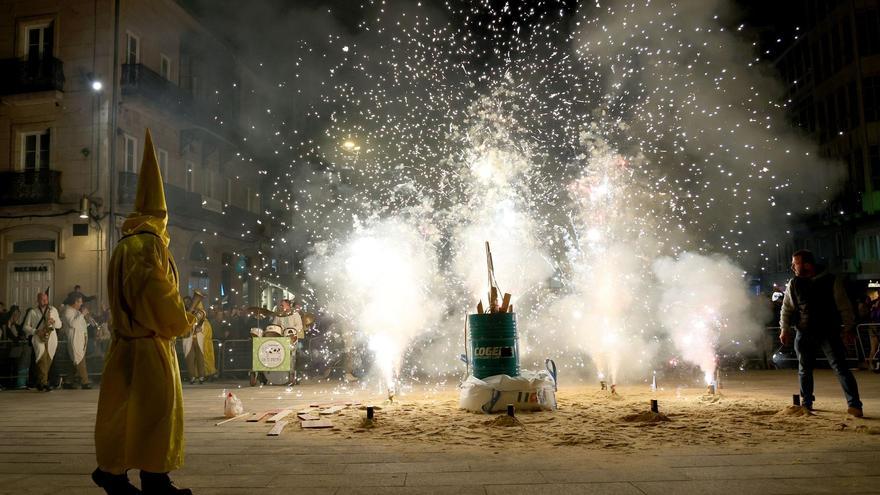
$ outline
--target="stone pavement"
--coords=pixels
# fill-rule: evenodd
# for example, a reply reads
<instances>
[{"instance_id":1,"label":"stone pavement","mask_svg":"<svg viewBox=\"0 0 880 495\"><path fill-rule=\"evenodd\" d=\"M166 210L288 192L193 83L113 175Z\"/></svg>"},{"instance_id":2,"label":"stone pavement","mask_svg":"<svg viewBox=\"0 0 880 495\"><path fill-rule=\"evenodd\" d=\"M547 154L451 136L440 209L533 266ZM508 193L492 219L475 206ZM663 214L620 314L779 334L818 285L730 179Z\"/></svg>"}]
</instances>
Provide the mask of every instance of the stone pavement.
<instances>
[{"instance_id":1,"label":"stone pavement","mask_svg":"<svg viewBox=\"0 0 880 495\"><path fill-rule=\"evenodd\" d=\"M697 494L880 493L880 436L854 435L847 441L795 449L777 445L753 451L725 446L674 451L661 445L649 451L618 453L580 447L550 447L528 452L508 452L501 448L488 451L438 444L386 444L361 438L351 439L305 431L293 425L280 437L266 437L267 425L240 422L214 427L222 410L221 385L185 386L187 451L186 467L173 476L179 486L192 487L197 494L426 494L468 495L473 494ZM92 431L98 391L0 392L0 494L49 493L54 495L99 493L88 477L95 464ZM280 403L306 405L314 401L319 388L310 385L300 394L285 394L284 388L241 389L250 399L251 410ZM728 382L728 386L766 388L783 379L789 388L793 372L753 372L755 378ZM880 410L880 376L858 373L868 413ZM836 384L829 372L820 372L818 382L821 393L835 393ZM333 400L346 400L337 394Z\"/></svg>"}]
</instances>

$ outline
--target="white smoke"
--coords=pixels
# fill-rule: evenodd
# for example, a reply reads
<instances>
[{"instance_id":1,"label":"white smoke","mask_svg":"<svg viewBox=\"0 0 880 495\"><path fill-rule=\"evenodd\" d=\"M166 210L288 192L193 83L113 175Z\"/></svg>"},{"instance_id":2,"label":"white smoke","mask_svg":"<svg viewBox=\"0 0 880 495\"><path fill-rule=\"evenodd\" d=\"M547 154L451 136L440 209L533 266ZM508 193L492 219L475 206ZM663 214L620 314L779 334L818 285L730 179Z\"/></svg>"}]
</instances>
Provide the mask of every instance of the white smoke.
<instances>
[{"instance_id":1,"label":"white smoke","mask_svg":"<svg viewBox=\"0 0 880 495\"><path fill-rule=\"evenodd\" d=\"M752 310L752 302L748 294L742 270L725 257L719 255L707 256L691 253L684 253L677 258L661 257L654 262L653 271L658 281L659 301L659 319L683 359L701 368L707 383L711 383L715 373L717 347L722 336L729 338L737 336L760 335L762 328L761 314Z\"/></svg>"},{"instance_id":2,"label":"white smoke","mask_svg":"<svg viewBox=\"0 0 880 495\"><path fill-rule=\"evenodd\" d=\"M393 390L405 350L415 337L436 324L443 308L441 304L435 303L435 291L439 284L436 252L432 239L402 217L374 221L370 225L360 226L347 238L335 246L318 249L306 262L310 281L317 287L330 311L350 321L372 350L386 386Z\"/></svg>"}]
</instances>

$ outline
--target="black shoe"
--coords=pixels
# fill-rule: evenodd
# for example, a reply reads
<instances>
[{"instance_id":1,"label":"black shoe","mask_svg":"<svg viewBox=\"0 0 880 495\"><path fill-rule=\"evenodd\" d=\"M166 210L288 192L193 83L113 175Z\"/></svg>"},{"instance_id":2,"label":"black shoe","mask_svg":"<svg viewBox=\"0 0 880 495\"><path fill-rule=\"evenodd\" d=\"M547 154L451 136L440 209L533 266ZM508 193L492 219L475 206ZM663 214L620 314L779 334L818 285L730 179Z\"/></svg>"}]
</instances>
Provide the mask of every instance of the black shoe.
<instances>
[{"instance_id":1,"label":"black shoe","mask_svg":"<svg viewBox=\"0 0 880 495\"><path fill-rule=\"evenodd\" d=\"M86 384L82 384L80 388L84 390L88 390L92 389L92 388L91 384L87 383Z\"/></svg>"},{"instance_id":2,"label":"black shoe","mask_svg":"<svg viewBox=\"0 0 880 495\"><path fill-rule=\"evenodd\" d=\"M194 385L196 382L196 378L193 377L192 379L191 377L189 381L190 385Z\"/></svg>"},{"instance_id":3,"label":"black shoe","mask_svg":"<svg viewBox=\"0 0 880 495\"><path fill-rule=\"evenodd\" d=\"M171 481L167 473L152 473L141 470L140 476L143 493L153 495L193 495L190 489L175 487Z\"/></svg>"},{"instance_id":4,"label":"black shoe","mask_svg":"<svg viewBox=\"0 0 880 495\"><path fill-rule=\"evenodd\" d=\"M103 489L109 495L134 495L143 493L137 488L131 484L126 474L119 475L115 475L96 469L91 476L94 483Z\"/></svg>"}]
</instances>

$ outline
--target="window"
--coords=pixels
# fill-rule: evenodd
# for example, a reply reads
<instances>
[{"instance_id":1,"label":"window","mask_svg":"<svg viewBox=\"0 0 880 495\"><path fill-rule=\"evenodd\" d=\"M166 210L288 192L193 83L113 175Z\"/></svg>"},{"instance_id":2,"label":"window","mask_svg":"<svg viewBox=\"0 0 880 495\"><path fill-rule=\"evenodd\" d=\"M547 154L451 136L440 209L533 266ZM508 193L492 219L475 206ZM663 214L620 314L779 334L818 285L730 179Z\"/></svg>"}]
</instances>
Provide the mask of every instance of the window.
<instances>
[{"instance_id":1,"label":"window","mask_svg":"<svg viewBox=\"0 0 880 495\"><path fill-rule=\"evenodd\" d=\"M255 213L259 213L260 206L259 201L259 195L254 192L250 187L247 187L247 202L248 200L247 207L248 211Z\"/></svg>"},{"instance_id":2,"label":"window","mask_svg":"<svg viewBox=\"0 0 880 495\"><path fill-rule=\"evenodd\" d=\"M137 64L140 62L139 37L131 33L127 33L126 50L126 55L125 62L128 64Z\"/></svg>"},{"instance_id":3,"label":"window","mask_svg":"<svg viewBox=\"0 0 880 495\"><path fill-rule=\"evenodd\" d=\"M880 53L880 31L876 27L880 22L880 10L875 9L861 10L856 12L856 28L858 44L858 48L862 56L874 55Z\"/></svg>"},{"instance_id":4,"label":"window","mask_svg":"<svg viewBox=\"0 0 880 495\"><path fill-rule=\"evenodd\" d=\"M850 173L851 181L857 193L863 193L865 190L865 172L863 164L863 149L860 147L855 147L852 151L850 162L851 169Z\"/></svg>"},{"instance_id":5,"label":"window","mask_svg":"<svg viewBox=\"0 0 880 495\"><path fill-rule=\"evenodd\" d=\"M55 240L34 239L30 240L15 241L13 244L13 253L36 253L55 252L56 245Z\"/></svg>"},{"instance_id":6,"label":"window","mask_svg":"<svg viewBox=\"0 0 880 495\"><path fill-rule=\"evenodd\" d=\"M858 237L856 243L858 256L862 261L877 260L878 258L878 243L880 243L880 236L876 235L869 235Z\"/></svg>"},{"instance_id":7,"label":"window","mask_svg":"<svg viewBox=\"0 0 880 495\"><path fill-rule=\"evenodd\" d=\"M187 161L186 164L186 190L189 192L195 192L195 182L194 171L195 165L193 162Z\"/></svg>"},{"instance_id":8,"label":"window","mask_svg":"<svg viewBox=\"0 0 880 495\"><path fill-rule=\"evenodd\" d=\"M159 148L158 147L157 152L158 163L162 174L163 182L169 182L168 177L168 154L166 150Z\"/></svg>"},{"instance_id":9,"label":"window","mask_svg":"<svg viewBox=\"0 0 880 495\"><path fill-rule=\"evenodd\" d=\"M47 129L43 131L22 133L22 155L21 168L25 171L49 170L50 142L50 131Z\"/></svg>"},{"instance_id":10,"label":"window","mask_svg":"<svg viewBox=\"0 0 880 495\"><path fill-rule=\"evenodd\" d=\"M847 16L842 23L842 36L843 64L847 65L853 61L853 38L851 25Z\"/></svg>"},{"instance_id":11,"label":"window","mask_svg":"<svg viewBox=\"0 0 880 495\"><path fill-rule=\"evenodd\" d=\"M137 162L137 139L128 135L124 135L124 172L137 173L138 169Z\"/></svg>"},{"instance_id":12,"label":"window","mask_svg":"<svg viewBox=\"0 0 880 495\"><path fill-rule=\"evenodd\" d=\"M215 173L213 170L209 170L205 177L206 179L204 187L204 194L211 198L216 198L214 187L215 187Z\"/></svg>"},{"instance_id":13,"label":"window","mask_svg":"<svg viewBox=\"0 0 880 495\"><path fill-rule=\"evenodd\" d=\"M875 122L880 120L880 108L877 107L880 105L880 77L874 76L876 77L868 77L863 79L863 106L865 114L865 118L866 122Z\"/></svg>"},{"instance_id":14,"label":"window","mask_svg":"<svg viewBox=\"0 0 880 495\"><path fill-rule=\"evenodd\" d=\"M849 110L850 124L850 129L854 129L858 127L860 123L860 112L857 88L856 81L850 81L848 85Z\"/></svg>"},{"instance_id":15,"label":"window","mask_svg":"<svg viewBox=\"0 0 880 495\"><path fill-rule=\"evenodd\" d=\"M167 80L172 81L171 74L171 62L170 58L163 54L161 54L160 70L160 74Z\"/></svg>"},{"instance_id":16,"label":"window","mask_svg":"<svg viewBox=\"0 0 880 495\"><path fill-rule=\"evenodd\" d=\"M28 60L37 60L53 56L53 47L54 43L53 39L54 31L54 27L52 21L46 22L24 24L23 42L21 44L24 58Z\"/></svg>"},{"instance_id":17,"label":"window","mask_svg":"<svg viewBox=\"0 0 880 495\"><path fill-rule=\"evenodd\" d=\"M836 92L836 102L837 114L836 129L839 131L846 131L850 130L849 123L851 119L849 118L847 110L848 110L846 99L846 90L845 86L840 86Z\"/></svg>"},{"instance_id":18,"label":"window","mask_svg":"<svg viewBox=\"0 0 880 495\"><path fill-rule=\"evenodd\" d=\"M870 145L868 148L869 152L868 161L870 168L870 178L872 191L880 191L880 145Z\"/></svg>"}]
</instances>

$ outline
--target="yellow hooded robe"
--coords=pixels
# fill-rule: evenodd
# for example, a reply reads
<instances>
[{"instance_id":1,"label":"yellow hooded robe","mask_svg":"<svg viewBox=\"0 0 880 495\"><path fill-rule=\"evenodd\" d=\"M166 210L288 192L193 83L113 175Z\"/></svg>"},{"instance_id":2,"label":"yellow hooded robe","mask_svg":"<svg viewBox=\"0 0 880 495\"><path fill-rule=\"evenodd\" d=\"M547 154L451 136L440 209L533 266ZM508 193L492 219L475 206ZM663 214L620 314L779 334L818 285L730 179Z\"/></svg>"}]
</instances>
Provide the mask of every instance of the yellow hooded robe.
<instances>
[{"instance_id":1,"label":"yellow hooded robe","mask_svg":"<svg viewBox=\"0 0 880 495\"><path fill-rule=\"evenodd\" d=\"M96 457L101 470L120 475L130 468L161 473L181 468L184 456L183 407L180 375L174 344L175 338L187 332L195 318L186 312L179 290L178 272L169 248L168 219L162 180L149 129L146 138L134 209L122 226L122 236L109 262L108 281L113 338L105 359L95 429Z\"/></svg>"},{"instance_id":2,"label":"yellow hooded robe","mask_svg":"<svg viewBox=\"0 0 880 495\"><path fill-rule=\"evenodd\" d=\"M217 373L215 361L215 355L213 347L213 329L210 321L206 318L202 325L202 343L199 344L202 352L203 353L205 376L210 377ZM204 302L200 300L189 310L194 313L198 310L205 312ZM188 342L185 338L183 346L184 352L188 357L189 351L189 345L193 345ZM189 369L190 378L193 378L194 369ZM191 335L193 340L197 339L197 335Z\"/></svg>"},{"instance_id":3,"label":"yellow hooded robe","mask_svg":"<svg viewBox=\"0 0 880 495\"><path fill-rule=\"evenodd\" d=\"M216 374L217 372L215 361L215 355L213 345L213 329L210 321L206 318L202 327L204 335L204 346L203 350L205 361L205 366L206 376L210 377ZM205 311L203 301L198 301L197 308Z\"/></svg>"}]
</instances>

